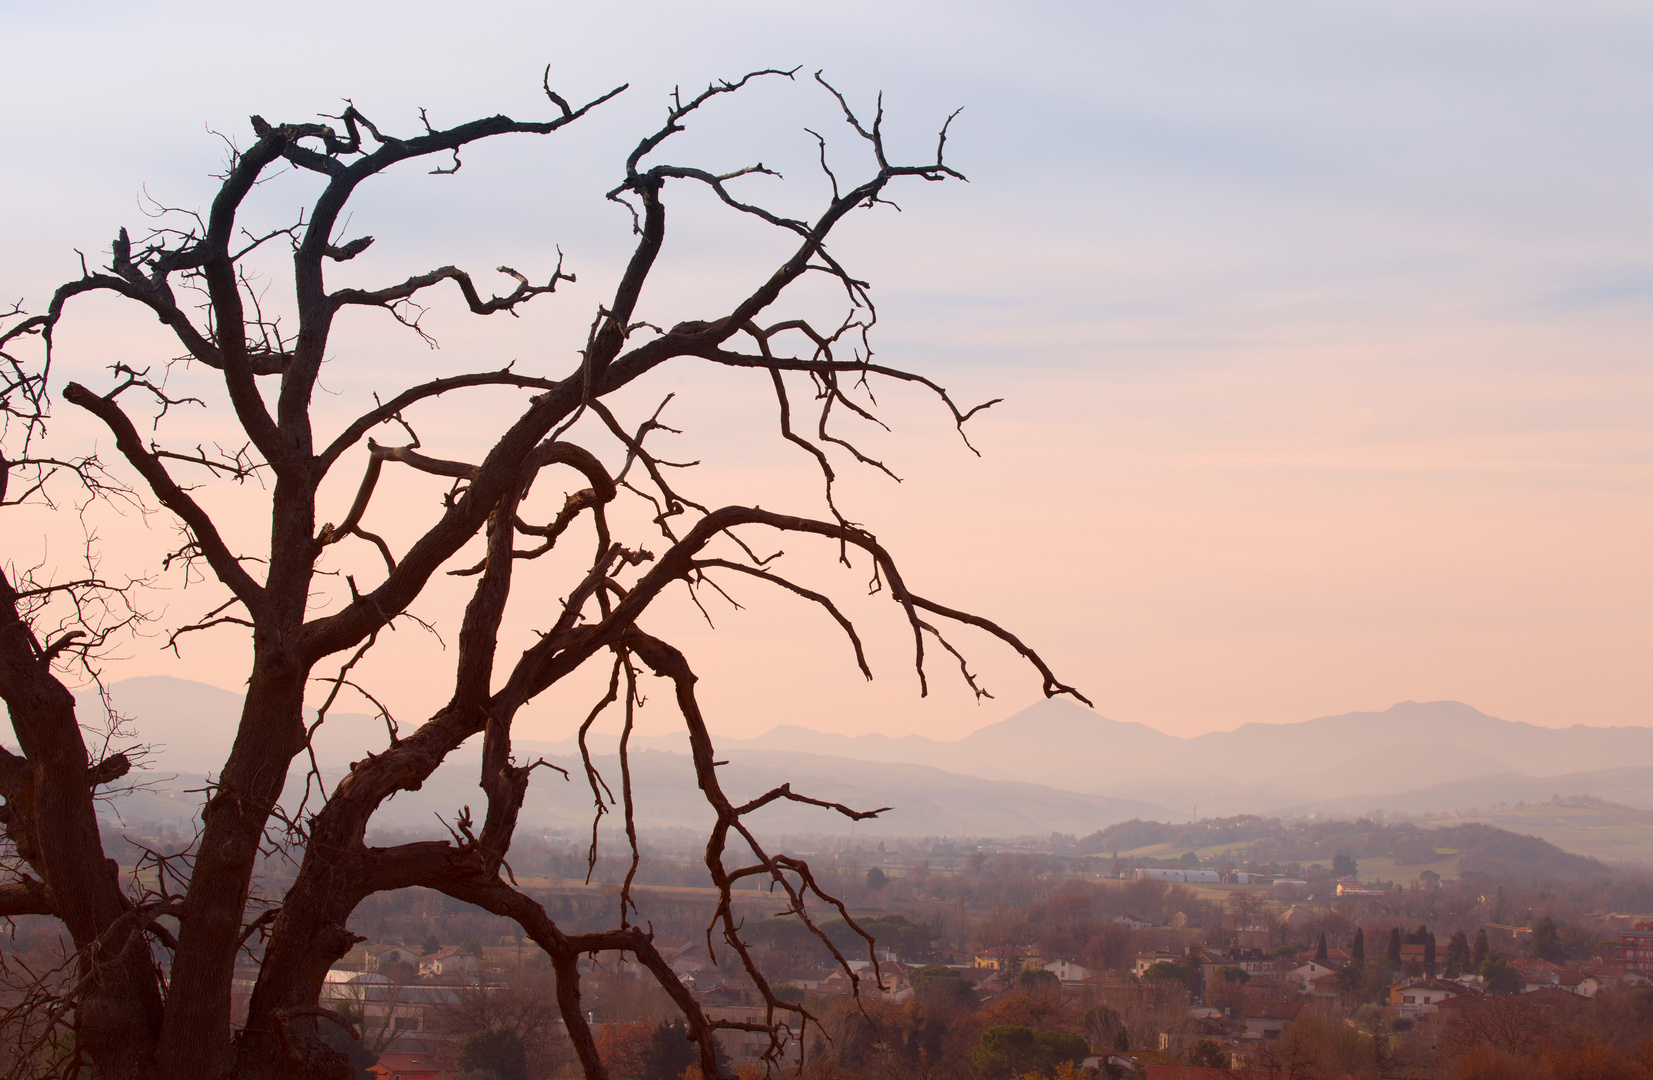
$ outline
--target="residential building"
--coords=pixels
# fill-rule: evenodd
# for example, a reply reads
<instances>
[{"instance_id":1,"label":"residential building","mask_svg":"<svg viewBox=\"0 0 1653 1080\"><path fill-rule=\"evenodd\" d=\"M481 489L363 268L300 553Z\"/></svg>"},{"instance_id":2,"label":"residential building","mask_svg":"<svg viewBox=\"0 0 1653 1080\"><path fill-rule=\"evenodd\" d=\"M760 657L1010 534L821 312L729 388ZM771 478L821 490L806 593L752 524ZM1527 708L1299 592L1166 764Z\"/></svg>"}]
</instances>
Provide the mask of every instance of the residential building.
<instances>
[{"instance_id":1,"label":"residential building","mask_svg":"<svg viewBox=\"0 0 1653 1080\"><path fill-rule=\"evenodd\" d=\"M1263 948L1234 946L1225 948L1206 947L1196 950L1201 966L1204 979L1209 983L1218 967L1236 967L1253 977L1272 972L1274 964Z\"/></svg>"},{"instance_id":2,"label":"residential building","mask_svg":"<svg viewBox=\"0 0 1653 1080\"><path fill-rule=\"evenodd\" d=\"M1245 1011L1246 1038L1265 1041L1273 1041L1279 1039L1285 1028L1296 1019L1304 1006L1302 1002L1258 1002L1249 1006Z\"/></svg>"},{"instance_id":3,"label":"residential building","mask_svg":"<svg viewBox=\"0 0 1653 1080\"><path fill-rule=\"evenodd\" d=\"M1295 984L1300 992L1307 992L1311 984L1322 976L1335 975L1336 967L1329 961L1316 960L1312 959L1295 962L1283 971L1282 978L1289 985Z\"/></svg>"},{"instance_id":4,"label":"residential building","mask_svg":"<svg viewBox=\"0 0 1653 1080\"><path fill-rule=\"evenodd\" d=\"M783 976L778 982L809 992L821 991L823 984L842 969L834 968L808 968L806 969L794 969Z\"/></svg>"},{"instance_id":5,"label":"residential building","mask_svg":"<svg viewBox=\"0 0 1653 1080\"><path fill-rule=\"evenodd\" d=\"M1133 959L1132 973L1139 978L1154 964L1162 962L1173 963L1181 962L1185 957L1184 953L1171 950L1160 949L1150 953L1137 954Z\"/></svg>"},{"instance_id":6,"label":"residential building","mask_svg":"<svg viewBox=\"0 0 1653 1080\"><path fill-rule=\"evenodd\" d=\"M1385 890L1365 888L1361 883L1353 883L1341 882L1337 885L1336 892L1337 897L1376 898L1382 898L1388 895Z\"/></svg>"},{"instance_id":7,"label":"residential building","mask_svg":"<svg viewBox=\"0 0 1653 1080\"><path fill-rule=\"evenodd\" d=\"M1021 946L989 953L980 953L973 956L973 967L1016 973L1043 968L1045 961L1033 946Z\"/></svg>"},{"instance_id":8,"label":"residential building","mask_svg":"<svg viewBox=\"0 0 1653 1080\"><path fill-rule=\"evenodd\" d=\"M1093 970L1069 960L1058 960L1045 963L1043 970L1053 973L1063 984L1078 983L1091 978L1096 974Z\"/></svg>"},{"instance_id":9,"label":"residential building","mask_svg":"<svg viewBox=\"0 0 1653 1080\"><path fill-rule=\"evenodd\" d=\"M1635 972L1647 975L1653 975L1653 922L1635 923L1633 928L1621 932L1619 963L1627 972Z\"/></svg>"},{"instance_id":10,"label":"residential building","mask_svg":"<svg viewBox=\"0 0 1653 1080\"><path fill-rule=\"evenodd\" d=\"M366 971L377 973L386 965L392 963L404 963L417 966L419 958L417 951L411 948L394 945L373 945L366 948Z\"/></svg>"},{"instance_id":11,"label":"residential building","mask_svg":"<svg viewBox=\"0 0 1653 1080\"><path fill-rule=\"evenodd\" d=\"M1450 998L1475 994L1472 990L1459 983L1435 979L1420 979L1395 984L1390 987L1388 1004L1396 1009L1401 1015L1415 1019L1421 1016L1438 1011L1442 1003Z\"/></svg>"},{"instance_id":12,"label":"residential building","mask_svg":"<svg viewBox=\"0 0 1653 1080\"><path fill-rule=\"evenodd\" d=\"M475 981L479 974L479 961L476 956L457 947L448 947L418 959L419 974L424 977L438 977L450 980L457 979Z\"/></svg>"}]
</instances>

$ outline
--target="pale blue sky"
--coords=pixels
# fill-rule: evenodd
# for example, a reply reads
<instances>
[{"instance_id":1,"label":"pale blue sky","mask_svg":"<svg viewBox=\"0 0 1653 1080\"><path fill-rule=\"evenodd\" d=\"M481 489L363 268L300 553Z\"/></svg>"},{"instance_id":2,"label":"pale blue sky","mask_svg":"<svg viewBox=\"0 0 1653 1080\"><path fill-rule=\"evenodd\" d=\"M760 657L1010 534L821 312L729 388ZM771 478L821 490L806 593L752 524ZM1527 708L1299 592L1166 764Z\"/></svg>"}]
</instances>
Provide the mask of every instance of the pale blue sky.
<instances>
[{"instance_id":1,"label":"pale blue sky","mask_svg":"<svg viewBox=\"0 0 1653 1080\"><path fill-rule=\"evenodd\" d=\"M1532 723L1647 723L1653 633L1653 382L1647 356L1653 321L1653 13L1644 5L1488 3L1290 3L511 5L301 4L246 8L215 4L0 5L10 53L0 77L8 218L0 228L0 298L39 302L122 224L140 226L139 190L176 205L203 206L222 150L207 129L247 141L246 114L301 120L349 98L383 125L410 127L421 105L440 123L496 112L541 115L540 68L572 99L630 80L632 90L571 131L470 152L458 177L391 177L362 202L357 230L382 237L360 273L402 274L442 263L547 267L559 242L588 289L515 326L435 315L445 349L433 355L378 322L350 331L328 383L348 398L401 373L491 363L504 354L561 368L625 244L626 220L600 200L629 144L658 120L665 91L767 65L822 68L861 103L884 89L893 139L909 157L929 154L939 118L962 104L948 149L970 185L918 185L896 195L906 212L868 217L842 240L883 304L882 353L976 395L1011 399L979 426L985 461L963 458L916 401L902 415L916 435L891 441L906 488L856 481L861 519L917 550L932 592L971 602L1044 646L1109 715L1183 733L1445 696ZM746 734L781 719L844 730L958 732L1001 718L1034 691L1011 666L984 660L1002 697L978 710L951 693L917 706L892 654L869 691L814 632L760 611L705 635L686 620L727 730ZM760 158L788 175L746 189L799 208L817 192L806 122L850 148L819 91L805 83L760 87L690 132L679 156L724 167ZM751 276L767 238L712 214L674 218L673 247L644 315L662 324L699 315ZM766 444L730 432L770 421L716 381L683 371L685 419L700 419L709 485L792 493ZM149 327L90 304L64 339L63 373L84 377L118 350L164 356ZM784 716L741 674L753 656L791 673ZM202 676L206 645L190 666L133 649L133 669ZM263 193L270 222L300 204L290 178Z\"/></svg>"}]
</instances>

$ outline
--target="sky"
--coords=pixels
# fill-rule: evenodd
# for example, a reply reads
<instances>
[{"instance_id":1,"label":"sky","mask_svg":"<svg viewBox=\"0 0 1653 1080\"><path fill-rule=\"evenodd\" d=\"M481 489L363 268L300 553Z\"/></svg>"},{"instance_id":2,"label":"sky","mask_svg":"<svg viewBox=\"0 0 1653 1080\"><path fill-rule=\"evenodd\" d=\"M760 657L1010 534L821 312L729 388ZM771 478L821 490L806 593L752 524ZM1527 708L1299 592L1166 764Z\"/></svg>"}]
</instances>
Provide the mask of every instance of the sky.
<instances>
[{"instance_id":1,"label":"sky","mask_svg":"<svg viewBox=\"0 0 1653 1080\"><path fill-rule=\"evenodd\" d=\"M581 280L516 320L462 317L446 295L429 316L436 352L384 319L362 318L341 332L324 378L337 418L378 388L511 360L561 374L627 249L628 219L602 199L634 141L658 124L668 92L763 67L802 67L798 80L757 83L676 140L678 159L723 170L761 160L786 176L747 178L745 191L797 212L820 201L809 126L826 134L839 169L861 168L850 134L807 74L820 68L863 109L882 91L892 146L906 159L928 158L940 120L961 105L946 150L970 183L911 184L846 228L839 250L875 288L880 359L926 373L966 402L1006 399L970 423L976 458L924 396L893 388L879 398L893 433L863 433L903 482L849 469L843 503L902 559L915 589L1009 625L1109 716L1182 735L1444 698L1540 726L1653 724L1653 367L1647 360L1653 321L1653 11L1632 3L804 3L439 5L418 3L236 6L177 3L0 4L11 54L0 76L3 139L0 297L37 307L121 226L143 227L142 200L204 208L228 138L247 144L249 113L289 122L337 111L344 97L384 126L415 131L421 106L440 124L495 113L544 117L541 71L571 100L631 89L565 133L477 147L452 178L407 169L365 193L352 227L381 239L352 272L378 284L444 263L548 272L559 245ZM975 704L939 662L921 701L891 604L863 598L865 577L799 545L797 573L833 589L866 624L877 682L862 682L842 641L800 604L745 587L707 623L678 597L656 616L696 663L713 730L746 737L785 722L834 731L959 737L1033 702L1038 680L986 640L959 636L995 698ZM636 419L666 395L701 497L820 512L811 465L779 445L765 385L685 367L655 374L625 402ZM781 249L761 231L685 194L642 316L663 325L704 315L763 277ZM171 354L153 322L102 299L78 304L59 336L58 379L107 380L108 363L161 363ZM225 631L166 653L163 636L132 640L110 670L240 685L246 644ZM402 716L426 714L445 697L443 646L409 627L367 677ZM420 432L433 452L474 448L509 398L432 410ZM151 565L172 538L163 519L101 519L112 567ZM151 595L162 626L211 607L210 592L162 575ZM560 739L593 690L587 682L535 709L524 730ZM78 538L41 523L12 535L11 560L67 558ZM259 192L260 222L285 223L308 189L286 176ZM410 482L387 492L383 519L429 512L431 493ZM192 412L167 429L187 445L231 434ZM257 491L221 496L255 550ZM433 620L450 614L463 595L445 582L427 600ZM97 434L61 411L52 435L69 445ZM509 641L529 641L538 611L513 611ZM355 476L328 489L342 516ZM821 319L834 309L825 294L805 298Z\"/></svg>"}]
</instances>

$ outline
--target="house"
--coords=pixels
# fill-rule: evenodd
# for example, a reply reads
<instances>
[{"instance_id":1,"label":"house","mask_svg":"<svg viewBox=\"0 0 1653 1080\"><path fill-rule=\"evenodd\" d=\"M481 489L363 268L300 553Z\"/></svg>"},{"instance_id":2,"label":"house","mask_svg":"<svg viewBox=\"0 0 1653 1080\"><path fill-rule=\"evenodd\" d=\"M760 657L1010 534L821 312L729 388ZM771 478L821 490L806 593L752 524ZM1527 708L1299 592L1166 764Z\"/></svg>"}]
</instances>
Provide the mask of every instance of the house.
<instances>
[{"instance_id":1,"label":"house","mask_svg":"<svg viewBox=\"0 0 1653 1080\"><path fill-rule=\"evenodd\" d=\"M1593 980L1596 985L1596 989L1604 989L1612 987L1625 978L1626 974L1625 969L1615 964L1600 962L1581 964L1578 969L1587 979ZM1586 996L1593 996L1593 992Z\"/></svg>"},{"instance_id":2,"label":"house","mask_svg":"<svg viewBox=\"0 0 1653 1080\"><path fill-rule=\"evenodd\" d=\"M1421 1016L1438 1011L1441 1004L1449 998L1474 994L1471 990L1459 983L1435 979L1420 979L1394 984L1389 989L1388 1005L1395 1008L1401 1015L1415 1019Z\"/></svg>"},{"instance_id":3,"label":"house","mask_svg":"<svg viewBox=\"0 0 1653 1080\"><path fill-rule=\"evenodd\" d=\"M1593 998L1603 987L1600 980L1577 969L1562 969L1557 975L1557 985L1561 988L1582 997Z\"/></svg>"},{"instance_id":4,"label":"house","mask_svg":"<svg viewBox=\"0 0 1653 1080\"><path fill-rule=\"evenodd\" d=\"M384 966L393 963L403 963L416 966L420 957L414 949L395 945L373 945L366 949L366 967L369 972L379 973Z\"/></svg>"},{"instance_id":5,"label":"house","mask_svg":"<svg viewBox=\"0 0 1653 1080\"><path fill-rule=\"evenodd\" d=\"M1341 882L1337 885L1336 892L1337 897L1373 898L1382 898L1388 895L1385 890L1377 889L1369 889L1358 883Z\"/></svg>"},{"instance_id":6,"label":"house","mask_svg":"<svg viewBox=\"0 0 1653 1080\"><path fill-rule=\"evenodd\" d=\"M1312 998L1323 1000L1330 1000L1338 998L1340 994L1337 975L1333 972L1313 978L1309 982L1307 992Z\"/></svg>"},{"instance_id":7,"label":"house","mask_svg":"<svg viewBox=\"0 0 1653 1080\"><path fill-rule=\"evenodd\" d=\"M1231 1033L1220 1020L1214 1017L1190 1016L1177 1032L1160 1032L1158 1050L1180 1057L1185 1055L1193 1046L1202 1041L1210 1041L1227 1046Z\"/></svg>"},{"instance_id":8,"label":"house","mask_svg":"<svg viewBox=\"0 0 1653 1080\"><path fill-rule=\"evenodd\" d=\"M1581 989L1587 980L1582 972L1538 958L1518 958L1510 961L1510 966L1520 972L1525 993L1548 987L1554 987L1583 996L1592 996L1600 986L1599 981L1592 981L1588 994L1581 994Z\"/></svg>"},{"instance_id":9,"label":"house","mask_svg":"<svg viewBox=\"0 0 1653 1080\"><path fill-rule=\"evenodd\" d=\"M1155 924L1132 914L1128 913L1113 917L1111 921L1132 931L1149 928Z\"/></svg>"},{"instance_id":10,"label":"house","mask_svg":"<svg viewBox=\"0 0 1653 1080\"><path fill-rule=\"evenodd\" d=\"M438 1080L445 1075L445 1071L429 1053L381 1053L376 1064L368 1067L367 1072L379 1080Z\"/></svg>"},{"instance_id":11,"label":"house","mask_svg":"<svg viewBox=\"0 0 1653 1080\"><path fill-rule=\"evenodd\" d=\"M1137 954L1133 959L1132 973L1139 978L1154 964L1162 962L1175 963L1182 961L1185 954L1171 950L1163 949L1158 949L1151 953Z\"/></svg>"},{"instance_id":12,"label":"house","mask_svg":"<svg viewBox=\"0 0 1653 1080\"><path fill-rule=\"evenodd\" d=\"M1196 951L1201 964L1203 978L1208 982L1213 978L1217 967L1236 967L1253 977L1271 972L1273 968L1273 961L1261 947L1243 947L1236 946L1224 948L1205 947Z\"/></svg>"},{"instance_id":13,"label":"house","mask_svg":"<svg viewBox=\"0 0 1653 1080\"><path fill-rule=\"evenodd\" d=\"M787 972L779 982L806 991L813 992L820 991L824 983L841 970L836 968L800 968Z\"/></svg>"},{"instance_id":14,"label":"house","mask_svg":"<svg viewBox=\"0 0 1653 1080\"><path fill-rule=\"evenodd\" d=\"M1073 983L1078 983L1091 978L1096 974L1093 970L1068 960L1059 960L1046 963L1042 969L1053 974L1064 984Z\"/></svg>"},{"instance_id":15,"label":"house","mask_svg":"<svg viewBox=\"0 0 1653 1080\"><path fill-rule=\"evenodd\" d=\"M1304 1006L1302 1002L1256 1002L1245 1010L1245 1038L1266 1041L1278 1040L1286 1027L1296 1019Z\"/></svg>"},{"instance_id":16,"label":"house","mask_svg":"<svg viewBox=\"0 0 1653 1080\"><path fill-rule=\"evenodd\" d=\"M418 959L419 975L426 977L460 978L475 981L479 972L479 962L476 956L457 947L448 947Z\"/></svg>"},{"instance_id":17,"label":"house","mask_svg":"<svg viewBox=\"0 0 1653 1080\"><path fill-rule=\"evenodd\" d=\"M980 953L973 956L973 966L1012 973L1042 969L1045 961L1033 946L1019 946L991 953Z\"/></svg>"},{"instance_id":18,"label":"house","mask_svg":"<svg viewBox=\"0 0 1653 1080\"><path fill-rule=\"evenodd\" d=\"M1567 1015L1582 1004L1577 996L1555 986L1547 986L1520 994L1521 1000L1537 1006L1544 1010L1558 1010Z\"/></svg>"},{"instance_id":19,"label":"house","mask_svg":"<svg viewBox=\"0 0 1653 1080\"><path fill-rule=\"evenodd\" d=\"M1311 959L1298 962L1286 968L1282 974L1282 978L1288 985L1295 984L1301 992L1307 992L1311 984L1322 976L1335 975L1336 969L1329 960L1325 961Z\"/></svg>"},{"instance_id":20,"label":"house","mask_svg":"<svg viewBox=\"0 0 1653 1080\"><path fill-rule=\"evenodd\" d=\"M668 960L668 964L675 973L681 976L716 967L710 952L704 943L696 941L687 943L675 950Z\"/></svg>"}]
</instances>

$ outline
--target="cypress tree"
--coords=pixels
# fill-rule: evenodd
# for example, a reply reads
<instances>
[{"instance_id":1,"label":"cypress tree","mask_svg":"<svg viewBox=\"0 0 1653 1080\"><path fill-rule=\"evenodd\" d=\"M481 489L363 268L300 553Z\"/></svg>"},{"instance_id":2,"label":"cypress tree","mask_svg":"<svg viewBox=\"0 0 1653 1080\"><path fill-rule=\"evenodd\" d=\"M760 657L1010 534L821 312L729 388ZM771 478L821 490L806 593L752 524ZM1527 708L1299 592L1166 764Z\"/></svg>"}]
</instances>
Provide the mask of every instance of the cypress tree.
<instances>
[{"instance_id":1,"label":"cypress tree","mask_svg":"<svg viewBox=\"0 0 1653 1080\"><path fill-rule=\"evenodd\" d=\"M1327 961L1328 957L1328 950L1326 934L1323 930L1319 935L1314 956L1315 960L1323 963Z\"/></svg>"},{"instance_id":2,"label":"cypress tree","mask_svg":"<svg viewBox=\"0 0 1653 1080\"><path fill-rule=\"evenodd\" d=\"M1455 978L1463 974L1470 964L1471 958L1469 941L1462 930L1454 932L1448 943L1444 974L1449 978Z\"/></svg>"},{"instance_id":3,"label":"cypress tree","mask_svg":"<svg viewBox=\"0 0 1653 1080\"><path fill-rule=\"evenodd\" d=\"M1426 934L1424 942L1424 966L1427 976L1435 977L1437 966L1437 945L1435 935L1431 932Z\"/></svg>"},{"instance_id":4,"label":"cypress tree","mask_svg":"<svg viewBox=\"0 0 1653 1080\"><path fill-rule=\"evenodd\" d=\"M1478 931L1474 942L1471 963L1472 970L1479 972L1485 962L1489 949L1489 942L1484 928Z\"/></svg>"},{"instance_id":5,"label":"cypress tree","mask_svg":"<svg viewBox=\"0 0 1653 1080\"><path fill-rule=\"evenodd\" d=\"M1402 946L1402 939L1400 930L1398 926L1391 929L1387 948L1386 959L1388 967L1392 969L1397 969L1401 966Z\"/></svg>"},{"instance_id":6,"label":"cypress tree","mask_svg":"<svg viewBox=\"0 0 1653 1080\"><path fill-rule=\"evenodd\" d=\"M1351 962L1365 962L1365 943L1363 929L1357 926L1351 947ZM1484 931L1481 939L1484 940Z\"/></svg>"}]
</instances>

